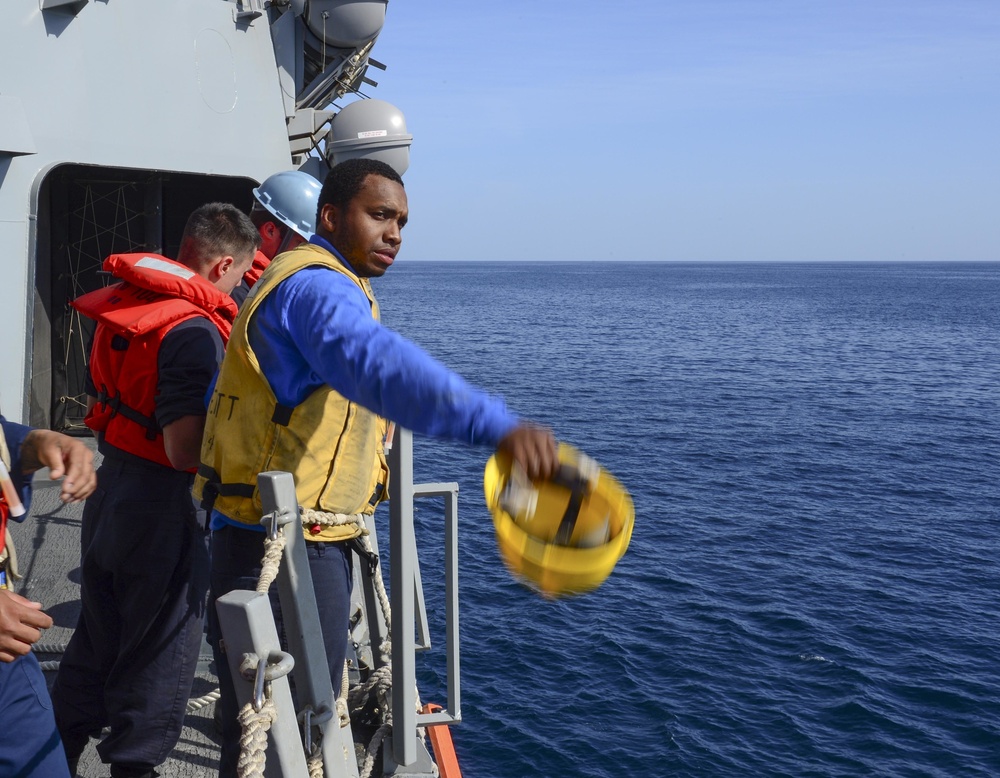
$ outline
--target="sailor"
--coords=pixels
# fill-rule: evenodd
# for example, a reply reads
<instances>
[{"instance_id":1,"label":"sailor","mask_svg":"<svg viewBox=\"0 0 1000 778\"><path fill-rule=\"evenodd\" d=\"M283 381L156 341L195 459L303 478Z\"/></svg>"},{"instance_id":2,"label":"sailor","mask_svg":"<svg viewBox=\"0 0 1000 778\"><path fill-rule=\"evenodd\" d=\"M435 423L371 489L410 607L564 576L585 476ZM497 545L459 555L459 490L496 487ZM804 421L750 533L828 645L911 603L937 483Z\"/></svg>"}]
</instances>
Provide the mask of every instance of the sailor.
<instances>
[{"instance_id":1,"label":"sailor","mask_svg":"<svg viewBox=\"0 0 1000 778\"><path fill-rule=\"evenodd\" d=\"M249 215L261 237L261 245L255 256L251 269L245 273L241 282L231 293L238 306L242 305L249 291L270 262L276 255L289 250L310 239L315 231L315 222L321 185L314 177L302 171L290 170L277 173L269 177L258 187L253 190L253 204Z\"/></svg>"},{"instance_id":2,"label":"sailor","mask_svg":"<svg viewBox=\"0 0 1000 778\"><path fill-rule=\"evenodd\" d=\"M349 541L361 533L360 522L384 496L387 470L383 453L384 417L416 432L506 449L531 477L548 477L558 465L556 443L550 430L518 420L500 400L473 386L395 332L381 325L369 278L383 275L395 259L409 212L401 177L388 165L371 159L354 159L335 165L322 186L316 232L310 241L282 255L267 268L239 313L210 403L195 494L213 505L209 634L220 680L223 737L220 776L235 777L239 732L234 687L222 649L214 601L232 589L254 589L260 573L264 537L256 475L270 469L293 473L298 503L306 510L303 530L332 679L341 679L346 653L352 571Z\"/></svg>"},{"instance_id":3,"label":"sailor","mask_svg":"<svg viewBox=\"0 0 1000 778\"><path fill-rule=\"evenodd\" d=\"M30 778L67 778L69 771L54 719L44 677L30 646L40 639L41 631L52 626L53 620L42 611L40 603L31 601L13 591L13 579L17 577L13 564L13 544L5 528L8 518L23 520L30 502L30 474L41 467L49 467L52 480L63 478L60 497L65 503L82 501L92 493L96 485L92 452L79 440L48 430L35 430L9 421L0 414L0 460L3 464L4 494L0 499L0 573L7 578L0 592L0 775Z\"/></svg>"},{"instance_id":4,"label":"sailor","mask_svg":"<svg viewBox=\"0 0 1000 778\"><path fill-rule=\"evenodd\" d=\"M154 769L167 758L179 738L200 649L208 575L207 536L189 495L205 418L205 395L219 364L237 307L229 294L248 268L261 240L248 216L228 203L208 203L192 213L184 229L177 261L153 254L111 255L103 267L122 281L74 300L74 308L97 321L90 359L87 425L95 430L104 460L98 471L99 490L85 504L81 536L81 614L52 688L56 719L71 766L77 761L90 739L110 728L96 748L114 778L155 775Z\"/></svg>"}]
</instances>

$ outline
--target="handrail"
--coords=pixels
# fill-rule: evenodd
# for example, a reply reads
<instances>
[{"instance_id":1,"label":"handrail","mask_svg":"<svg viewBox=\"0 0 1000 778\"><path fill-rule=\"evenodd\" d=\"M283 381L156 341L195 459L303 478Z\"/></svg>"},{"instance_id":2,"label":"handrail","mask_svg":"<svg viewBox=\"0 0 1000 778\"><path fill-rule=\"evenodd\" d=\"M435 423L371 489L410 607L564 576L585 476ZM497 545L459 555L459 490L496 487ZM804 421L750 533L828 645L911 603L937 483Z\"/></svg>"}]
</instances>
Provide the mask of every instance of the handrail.
<instances>
[{"instance_id":1,"label":"handrail","mask_svg":"<svg viewBox=\"0 0 1000 778\"><path fill-rule=\"evenodd\" d=\"M445 588L448 699L445 708L448 713L417 714L417 726L445 723L457 723L461 721L460 689L460 649L458 583L458 484L454 482L444 483L429 483L414 485L415 497L443 497L445 501Z\"/></svg>"},{"instance_id":2,"label":"handrail","mask_svg":"<svg viewBox=\"0 0 1000 778\"><path fill-rule=\"evenodd\" d=\"M389 490L391 651L392 673L392 736L386 758L404 769L429 758L417 735L417 728L461 722L458 586L458 483L413 483L412 432L397 427L394 443L387 453L391 476ZM298 701L316 711L332 711L336 705L328 668L324 662L310 663L309 658L323 655L322 637L303 536L299 529L299 514L292 476L287 473L261 472L258 483L265 512L278 525L290 524L277 581L290 651L300 659L295 672ZM443 497L445 506L445 589L448 699L446 708L433 713L417 713L415 653L430 646L413 523L413 500L417 498ZM218 610L224 638L232 650L229 660L240 705L251 699L252 687L239 676L240 649L264 656L279 646L267 594L237 590L218 599ZM278 775L303 775L302 746L286 680L276 686L281 722L271 734L280 765ZM327 776L357 776L350 728L325 723L319 728L323 734L323 760ZM380 645L383 636L377 618L376 594L362 577L370 639ZM417 643L415 633L418 620L422 639Z\"/></svg>"},{"instance_id":3,"label":"handrail","mask_svg":"<svg viewBox=\"0 0 1000 778\"><path fill-rule=\"evenodd\" d=\"M393 730L392 739L392 758L398 765L412 765L417 760L417 727L460 722L460 706L457 536L458 488L457 483L413 484L412 433L398 426L387 457L390 473L389 488L391 571L391 622L393 678L392 689ZM415 587L417 564L413 517L414 497L445 496L446 622L448 698L447 713L418 714L416 710L415 645Z\"/></svg>"}]
</instances>

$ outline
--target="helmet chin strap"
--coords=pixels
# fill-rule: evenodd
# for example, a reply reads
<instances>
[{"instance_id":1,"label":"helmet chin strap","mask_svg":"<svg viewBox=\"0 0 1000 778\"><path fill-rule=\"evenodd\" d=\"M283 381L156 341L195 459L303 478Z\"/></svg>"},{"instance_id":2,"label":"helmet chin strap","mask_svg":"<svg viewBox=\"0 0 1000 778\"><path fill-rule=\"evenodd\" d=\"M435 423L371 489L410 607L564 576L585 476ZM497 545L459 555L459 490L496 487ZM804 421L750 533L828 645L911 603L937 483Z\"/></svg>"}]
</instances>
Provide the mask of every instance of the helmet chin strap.
<instances>
[{"instance_id":1,"label":"helmet chin strap","mask_svg":"<svg viewBox=\"0 0 1000 778\"><path fill-rule=\"evenodd\" d=\"M292 240L292 236L296 234L295 231L288 227L285 227L285 234L275 253L275 256L284 252L288 249L289 244Z\"/></svg>"}]
</instances>

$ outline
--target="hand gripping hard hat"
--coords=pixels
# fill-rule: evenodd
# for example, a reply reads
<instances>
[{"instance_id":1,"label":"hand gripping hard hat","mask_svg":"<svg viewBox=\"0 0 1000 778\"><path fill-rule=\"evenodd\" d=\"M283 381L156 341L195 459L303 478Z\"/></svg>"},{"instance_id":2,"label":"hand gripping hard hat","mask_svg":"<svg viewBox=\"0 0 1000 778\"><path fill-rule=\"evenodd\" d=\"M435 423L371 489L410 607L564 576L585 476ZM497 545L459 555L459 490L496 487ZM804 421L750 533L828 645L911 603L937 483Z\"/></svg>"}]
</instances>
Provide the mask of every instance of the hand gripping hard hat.
<instances>
[{"instance_id":1,"label":"hand gripping hard hat","mask_svg":"<svg viewBox=\"0 0 1000 778\"><path fill-rule=\"evenodd\" d=\"M288 227L308 241L314 234L319 199L322 186L313 176L299 170L291 170L277 173L269 177L258 187L252 191L257 202L280 222Z\"/></svg>"},{"instance_id":2,"label":"hand gripping hard hat","mask_svg":"<svg viewBox=\"0 0 1000 778\"><path fill-rule=\"evenodd\" d=\"M485 498L492 514L501 556L512 573L533 589L550 598L587 592L599 586L608 576L628 547L634 523L634 507L630 495L614 477L590 458L562 442L559 446L560 469L551 480L535 483L528 480L506 452L497 452L487 463L484 475Z\"/></svg>"}]
</instances>

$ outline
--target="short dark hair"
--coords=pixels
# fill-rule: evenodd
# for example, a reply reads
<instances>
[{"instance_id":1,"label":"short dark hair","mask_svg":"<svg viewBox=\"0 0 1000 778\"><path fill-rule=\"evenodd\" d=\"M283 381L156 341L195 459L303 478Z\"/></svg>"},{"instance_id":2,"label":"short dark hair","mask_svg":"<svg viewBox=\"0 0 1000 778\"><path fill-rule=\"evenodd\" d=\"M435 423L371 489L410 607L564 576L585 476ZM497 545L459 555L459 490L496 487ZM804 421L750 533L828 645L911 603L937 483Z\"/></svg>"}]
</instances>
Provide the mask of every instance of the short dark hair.
<instances>
[{"instance_id":1,"label":"short dark hair","mask_svg":"<svg viewBox=\"0 0 1000 778\"><path fill-rule=\"evenodd\" d=\"M248 255L252 257L261 244L260 234L249 217L234 205L222 202L212 202L198 207L189 217L184 230L178 254L178 261L190 267L196 267L219 255L228 255L239 257Z\"/></svg>"},{"instance_id":2,"label":"short dark hair","mask_svg":"<svg viewBox=\"0 0 1000 778\"><path fill-rule=\"evenodd\" d=\"M319 213L327 203L340 208L345 208L359 192L368 175L377 175L403 185L400 175L389 165L378 160L366 158L354 158L335 165L326 176L318 203L317 224L320 223Z\"/></svg>"},{"instance_id":3,"label":"short dark hair","mask_svg":"<svg viewBox=\"0 0 1000 778\"><path fill-rule=\"evenodd\" d=\"M262 227L268 223L273 223L276 227L282 240L290 228L283 222L276 217L261 204L255 200L251 208L249 215L250 220L259 233Z\"/></svg>"}]
</instances>

